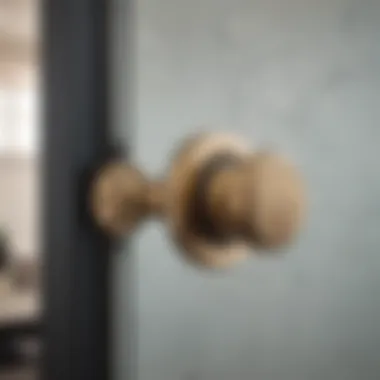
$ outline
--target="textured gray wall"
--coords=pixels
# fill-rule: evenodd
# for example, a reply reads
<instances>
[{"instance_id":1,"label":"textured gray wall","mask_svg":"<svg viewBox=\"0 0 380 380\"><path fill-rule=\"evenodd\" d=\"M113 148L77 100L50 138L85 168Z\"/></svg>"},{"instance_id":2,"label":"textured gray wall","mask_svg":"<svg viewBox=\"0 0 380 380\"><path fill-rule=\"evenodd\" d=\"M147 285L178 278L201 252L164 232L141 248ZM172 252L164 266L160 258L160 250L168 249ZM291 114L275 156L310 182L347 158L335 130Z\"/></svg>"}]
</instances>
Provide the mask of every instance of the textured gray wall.
<instances>
[{"instance_id":1,"label":"textured gray wall","mask_svg":"<svg viewBox=\"0 0 380 380\"><path fill-rule=\"evenodd\" d=\"M183 262L161 224L153 223L144 226L134 238L132 256L122 255L116 258L119 309L117 333L118 339L118 378L124 379L127 371L127 322L125 277L135 284L134 306L139 320L134 324L138 334L137 359L138 379L143 380L321 380L378 380L380 371L380 164L380 128L380 2L375 0L135 0L134 43L128 54L136 59L133 97L136 101L133 143L134 158L150 173L164 171L172 149L198 126L203 125L230 130L246 136L254 142L287 152L301 165L309 187L310 215L308 224L296 245L277 258L254 258L225 274L212 274L192 268ZM125 44L120 32L116 43L119 82L127 65L122 50ZM125 119L122 112L126 85L119 88L119 130ZM127 268L132 262L136 274L132 280L126 274ZM126 18L120 7L117 20L120 26Z\"/></svg>"}]
</instances>

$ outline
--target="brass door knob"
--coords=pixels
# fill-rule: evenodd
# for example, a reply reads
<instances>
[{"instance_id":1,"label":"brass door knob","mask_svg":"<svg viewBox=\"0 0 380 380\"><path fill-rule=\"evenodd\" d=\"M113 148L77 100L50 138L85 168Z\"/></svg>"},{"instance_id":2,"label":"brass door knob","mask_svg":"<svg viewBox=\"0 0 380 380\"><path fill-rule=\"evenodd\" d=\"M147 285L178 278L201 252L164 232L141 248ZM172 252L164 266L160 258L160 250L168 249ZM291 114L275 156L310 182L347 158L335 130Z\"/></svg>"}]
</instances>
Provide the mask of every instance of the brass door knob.
<instances>
[{"instance_id":1,"label":"brass door knob","mask_svg":"<svg viewBox=\"0 0 380 380\"><path fill-rule=\"evenodd\" d=\"M224 134L204 134L187 140L174 157L166 179L158 181L150 181L134 166L118 162L111 163L101 168L94 181L91 197L91 207L96 221L103 229L116 236L131 232L144 218L155 215L165 217L175 240L186 256L196 263L210 267L226 267L248 255L249 247L268 248L276 247L289 243L298 231L303 219L305 206L305 199L302 181L296 169L286 160L271 153L263 152L253 152L243 139Z\"/></svg>"}]
</instances>

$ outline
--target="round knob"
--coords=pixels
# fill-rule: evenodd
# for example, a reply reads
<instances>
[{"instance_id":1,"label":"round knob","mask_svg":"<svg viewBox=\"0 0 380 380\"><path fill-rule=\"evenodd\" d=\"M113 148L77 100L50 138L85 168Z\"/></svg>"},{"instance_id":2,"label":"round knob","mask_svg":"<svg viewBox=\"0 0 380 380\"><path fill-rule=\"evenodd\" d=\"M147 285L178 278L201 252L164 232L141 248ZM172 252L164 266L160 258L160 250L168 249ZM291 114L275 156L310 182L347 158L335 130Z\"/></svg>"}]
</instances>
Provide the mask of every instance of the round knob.
<instances>
[{"instance_id":1,"label":"round knob","mask_svg":"<svg viewBox=\"0 0 380 380\"><path fill-rule=\"evenodd\" d=\"M168 179L168 200L167 204L168 220L175 238L185 255L194 261L206 266L220 268L227 267L247 256L251 248L272 248L290 242L301 225L305 205L302 183L296 170L287 160L265 152L253 152L244 140L231 135L221 134L205 134L187 141L174 158Z\"/></svg>"},{"instance_id":2,"label":"round knob","mask_svg":"<svg viewBox=\"0 0 380 380\"><path fill-rule=\"evenodd\" d=\"M171 167L165 180L157 182L148 180L133 166L120 163L112 163L101 169L94 183L91 200L92 209L95 217L100 226L114 235L130 232L144 218L150 215L164 216L175 240L186 257L199 264L215 268L227 267L248 255L249 247L266 248L278 247L291 241L301 224L304 212L304 194L302 182L296 169L285 159L266 152L252 152L246 142L233 136L222 134L206 134L187 140L172 160Z\"/></svg>"},{"instance_id":3,"label":"round knob","mask_svg":"<svg viewBox=\"0 0 380 380\"><path fill-rule=\"evenodd\" d=\"M266 248L273 247L289 242L299 227L302 219L304 204L302 184L298 174L293 166L285 159L269 153L259 153L252 155L241 163L229 168L220 171L211 178L207 193L207 206L216 228L226 236L238 236L253 244Z\"/></svg>"}]
</instances>

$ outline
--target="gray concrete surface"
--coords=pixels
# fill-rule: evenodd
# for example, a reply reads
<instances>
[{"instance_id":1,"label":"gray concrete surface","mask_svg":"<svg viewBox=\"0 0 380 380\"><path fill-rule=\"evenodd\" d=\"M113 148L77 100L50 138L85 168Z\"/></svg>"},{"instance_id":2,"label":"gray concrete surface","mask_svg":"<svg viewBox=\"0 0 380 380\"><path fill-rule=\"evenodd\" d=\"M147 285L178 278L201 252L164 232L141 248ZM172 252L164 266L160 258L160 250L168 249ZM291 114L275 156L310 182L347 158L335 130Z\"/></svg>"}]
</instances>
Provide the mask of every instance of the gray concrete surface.
<instances>
[{"instance_id":1,"label":"gray concrete surface","mask_svg":"<svg viewBox=\"0 0 380 380\"><path fill-rule=\"evenodd\" d=\"M278 257L255 258L225 273L210 273L190 267L182 259L161 224L148 223L134 237L129 254L115 256L115 293L118 301L116 321L117 349L115 360L118 379L123 379L132 368L128 356L132 344L138 380L359 380L378 380L380 371L380 196L380 127L380 1L371 0L160 0L139 0L135 2L133 22L127 21L126 0L120 0L115 16L115 92L115 112L118 119L115 134L121 138L132 136L132 153L136 161L150 173L164 172L172 150L188 135L200 129L222 129L239 133L256 143L287 153L299 163L309 187L310 218L297 243ZM133 43L128 47L127 30L133 31ZM129 327L132 306L134 315L134 328ZM126 125L133 125L133 131L127 130ZM126 291L131 282L134 289Z\"/></svg>"}]
</instances>

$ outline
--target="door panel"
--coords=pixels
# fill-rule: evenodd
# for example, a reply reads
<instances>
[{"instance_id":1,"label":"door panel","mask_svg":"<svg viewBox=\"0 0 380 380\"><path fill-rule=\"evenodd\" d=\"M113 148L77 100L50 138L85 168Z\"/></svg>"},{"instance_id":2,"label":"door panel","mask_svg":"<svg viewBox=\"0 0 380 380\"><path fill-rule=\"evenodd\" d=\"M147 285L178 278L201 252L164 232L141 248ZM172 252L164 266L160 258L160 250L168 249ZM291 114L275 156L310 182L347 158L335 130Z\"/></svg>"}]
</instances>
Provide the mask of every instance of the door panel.
<instances>
[{"instance_id":1,"label":"door panel","mask_svg":"<svg viewBox=\"0 0 380 380\"><path fill-rule=\"evenodd\" d=\"M135 4L135 51L138 66L134 78L137 99L134 158L150 174L164 173L172 153L187 136L202 130L226 130L244 136L255 144L286 152L298 162L307 182L310 205L308 222L298 241L281 255L255 257L221 274L193 267L183 260L162 223L146 223L133 238L132 246L137 278L137 367L139 380L236 379L240 380L349 379L375 379L380 369L380 333L376 322L380 319L379 277L380 169L377 163L380 132L377 124L380 116L379 35L380 2L366 0L248 1L192 0L137 0ZM122 62L118 70L122 72L125 68Z\"/></svg>"}]
</instances>

